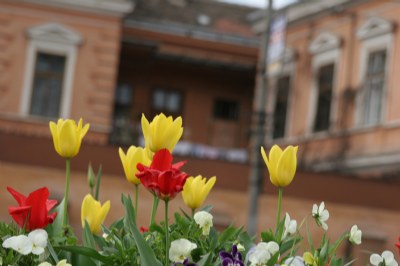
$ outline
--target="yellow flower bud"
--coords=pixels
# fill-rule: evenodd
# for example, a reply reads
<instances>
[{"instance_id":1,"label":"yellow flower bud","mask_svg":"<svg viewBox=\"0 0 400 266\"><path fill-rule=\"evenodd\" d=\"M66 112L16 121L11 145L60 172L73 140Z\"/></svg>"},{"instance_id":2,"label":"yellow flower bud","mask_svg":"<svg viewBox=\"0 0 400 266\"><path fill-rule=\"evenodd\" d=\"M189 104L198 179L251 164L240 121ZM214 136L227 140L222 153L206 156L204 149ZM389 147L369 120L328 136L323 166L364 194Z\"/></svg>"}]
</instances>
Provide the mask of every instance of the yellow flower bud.
<instances>
[{"instance_id":1,"label":"yellow flower bud","mask_svg":"<svg viewBox=\"0 0 400 266\"><path fill-rule=\"evenodd\" d=\"M172 153L175 146L181 137L183 132L182 122L182 118L180 116L174 120L171 115L167 117L162 113L155 117L150 124L143 113L142 117L141 122L146 147L148 147L150 151L154 153L162 149L166 148Z\"/></svg>"},{"instance_id":2,"label":"yellow flower bud","mask_svg":"<svg viewBox=\"0 0 400 266\"><path fill-rule=\"evenodd\" d=\"M306 252L303 254L303 258L306 265L315 266L319 265L318 264L318 257L316 260L314 257L310 252Z\"/></svg>"},{"instance_id":3,"label":"yellow flower bud","mask_svg":"<svg viewBox=\"0 0 400 266\"><path fill-rule=\"evenodd\" d=\"M216 177L211 177L206 183L206 178L204 178L200 175L194 177L192 176L187 179L183 187L182 195L185 203L190 209L194 210L198 208L202 205L205 200L211 189L214 185L216 181Z\"/></svg>"},{"instance_id":4,"label":"yellow flower bud","mask_svg":"<svg viewBox=\"0 0 400 266\"><path fill-rule=\"evenodd\" d=\"M84 228L85 224L85 220L86 220L90 227L91 232L95 234L99 234L101 227L101 225L104 221L110 209L110 201L105 202L102 207L100 202L94 199L91 194L87 194L84 198L82 203L81 210L81 217L82 227Z\"/></svg>"},{"instance_id":5,"label":"yellow flower bud","mask_svg":"<svg viewBox=\"0 0 400 266\"><path fill-rule=\"evenodd\" d=\"M65 120L59 119L57 123L51 122L49 123L50 129L53 139L54 146L56 151L61 157L70 159L76 156L79 152L82 140L85 135L89 129L89 124L86 124L82 129L82 119L80 119L78 125L76 125L75 121L70 119Z\"/></svg>"},{"instance_id":6,"label":"yellow flower bud","mask_svg":"<svg viewBox=\"0 0 400 266\"><path fill-rule=\"evenodd\" d=\"M137 169L137 164L140 163L144 165L144 166L148 166L151 164L151 160L148 157L147 151L141 147L131 146L130 146L126 154L123 152L122 148L119 148L119 154L124 170L127 180L132 183L136 185L141 184L140 180L136 177Z\"/></svg>"},{"instance_id":7,"label":"yellow flower bud","mask_svg":"<svg viewBox=\"0 0 400 266\"><path fill-rule=\"evenodd\" d=\"M264 160L267 166L270 176L270 180L272 184L278 187L285 187L289 185L292 181L294 177L296 170L297 162L297 158L296 154L299 147L288 146L283 152L280 147L275 144L271 149L269 155L269 159L266 155L265 151L263 147L261 147L261 153Z\"/></svg>"}]
</instances>

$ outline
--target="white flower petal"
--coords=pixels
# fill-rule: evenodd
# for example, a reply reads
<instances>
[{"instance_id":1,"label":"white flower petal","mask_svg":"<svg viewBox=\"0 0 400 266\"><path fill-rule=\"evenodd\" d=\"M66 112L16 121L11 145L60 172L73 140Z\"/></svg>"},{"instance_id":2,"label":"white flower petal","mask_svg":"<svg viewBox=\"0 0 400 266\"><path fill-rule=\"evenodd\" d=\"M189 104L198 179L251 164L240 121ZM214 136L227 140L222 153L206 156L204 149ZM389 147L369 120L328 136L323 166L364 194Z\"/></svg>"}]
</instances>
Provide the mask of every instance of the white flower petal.
<instances>
[{"instance_id":1,"label":"white flower petal","mask_svg":"<svg viewBox=\"0 0 400 266\"><path fill-rule=\"evenodd\" d=\"M378 266L383 260L381 256L377 254L372 254L370 257L370 263L373 265Z\"/></svg>"},{"instance_id":2,"label":"white flower petal","mask_svg":"<svg viewBox=\"0 0 400 266\"><path fill-rule=\"evenodd\" d=\"M318 213L321 214L325 208L325 206L324 202L321 202L320 207L319 205Z\"/></svg>"},{"instance_id":3,"label":"white flower petal","mask_svg":"<svg viewBox=\"0 0 400 266\"><path fill-rule=\"evenodd\" d=\"M3 247L6 248L10 248L14 250L23 255L26 255L32 252L33 244L31 240L27 236L23 235L18 235L20 236L14 236L7 239L3 242Z\"/></svg>"},{"instance_id":4,"label":"white flower petal","mask_svg":"<svg viewBox=\"0 0 400 266\"><path fill-rule=\"evenodd\" d=\"M170 260L176 263L182 263L185 259L190 257L191 251L197 247L197 245L184 238L182 238L171 242L171 245L169 251L169 256Z\"/></svg>"},{"instance_id":5,"label":"white flower petal","mask_svg":"<svg viewBox=\"0 0 400 266\"><path fill-rule=\"evenodd\" d=\"M382 259L386 260L385 261L385 264L389 264L392 263L393 259L394 261L394 256L392 252L391 251L387 251L387 250L383 252L382 255Z\"/></svg>"},{"instance_id":6,"label":"white flower petal","mask_svg":"<svg viewBox=\"0 0 400 266\"><path fill-rule=\"evenodd\" d=\"M315 204L313 204L312 211L312 215L314 216L318 214L318 206Z\"/></svg>"}]
</instances>

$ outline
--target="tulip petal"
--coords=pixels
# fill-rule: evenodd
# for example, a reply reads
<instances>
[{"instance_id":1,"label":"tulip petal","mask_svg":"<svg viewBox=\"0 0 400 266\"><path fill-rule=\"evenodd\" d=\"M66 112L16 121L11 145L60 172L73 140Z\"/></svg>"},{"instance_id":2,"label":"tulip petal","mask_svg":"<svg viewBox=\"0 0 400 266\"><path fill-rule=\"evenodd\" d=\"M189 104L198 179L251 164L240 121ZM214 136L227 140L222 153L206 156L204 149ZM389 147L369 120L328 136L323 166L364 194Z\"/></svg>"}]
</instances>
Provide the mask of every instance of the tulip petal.
<instances>
[{"instance_id":1,"label":"tulip petal","mask_svg":"<svg viewBox=\"0 0 400 266\"><path fill-rule=\"evenodd\" d=\"M292 146L289 146L284 150L279 159L277 166L277 172L276 170L277 178L280 187L284 187L289 185L292 181L294 177L296 170L297 162L296 151L297 149Z\"/></svg>"},{"instance_id":2,"label":"tulip petal","mask_svg":"<svg viewBox=\"0 0 400 266\"><path fill-rule=\"evenodd\" d=\"M70 158L74 157L77 153L79 149L77 149L78 138L76 134L76 131L74 123L76 123L71 120L68 120L63 126L60 131L59 134L59 149L62 156L66 158Z\"/></svg>"},{"instance_id":3,"label":"tulip petal","mask_svg":"<svg viewBox=\"0 0 400 266\"><path fill-rule=\"evenodd\" d=\"M7 187L7 189L17 202L20 206L25 205L26 199L26 197L20 193L16 191L12 188L11 187Z\"/></svg>"},{"instance_id":4,"label":"tulip petal","mask_svg":"<svg viewBox=\"0 0 400 266\"><path fill-rule=\"evenodd\" d=\"M170 152L166 149L163 149L159 151L154 155L152 165L151 163L151 168L156 169L160 171L164 171L170 169L172 161L172 156Z\"/></svg>"}]
</instances>

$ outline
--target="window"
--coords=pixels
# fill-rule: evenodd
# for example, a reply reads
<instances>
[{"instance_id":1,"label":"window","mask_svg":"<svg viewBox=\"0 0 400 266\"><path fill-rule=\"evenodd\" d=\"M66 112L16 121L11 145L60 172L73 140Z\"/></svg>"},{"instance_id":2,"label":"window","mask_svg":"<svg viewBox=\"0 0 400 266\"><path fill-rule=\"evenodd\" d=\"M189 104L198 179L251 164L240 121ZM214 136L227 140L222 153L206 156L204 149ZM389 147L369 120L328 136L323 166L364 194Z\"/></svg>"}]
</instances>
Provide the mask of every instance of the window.
<instances>
[{"instance_id":1,"label":"window","mask_svg":"<svg viewBox=\"0 0 400 266\"><path fill-rule=\"evenodd\" d=\"M152 108L157 112L164 112L168 114L178 114L181 112L182 106L182 94L179 92L174 90L170 90L157 88L153 91L152 98Z\"/></svg>"},{"instance_id":2,"label":"window","mask_svg":"<svg viewBox=\"0 0 400 266\"><path fill-rule=\"evenodd\" d=\"M365 78L364 89L364 103L363 120L363 124L370 125L377 124L380 120L382 107L383 91L385 76L386 50L379 50L381 51L376 51L369 54Z\"/></svg>"},{"instance_id":3,"label":"window","mask_svg":"<svg viewBox=\"0 0 400 266\"><path fill-rule=\"evenodd\" d=\"M338 113L338 101L335 100L335 95L339 93L335 88L335 84L336 67L341 57L341 44L342 42L339 36L333 33L327 32L322 32L310 43L309 50L313 54L312 61L312 67L313 79L310 97L309 115L307 121L307 133L310 134L331 131L331 132L337 130Z\"/></svg>"},{"instance_id":4,"label":"window","mask_svg":"<svg viewBox=\"0 0 400 266\"><path fill-rule=\"evenodd\" d=\"M378 17L370 17L363 22L357 30L357 36L360 42L360 66L359 83L361 85L357 95L356 104L356 124L359 126L373 126L384 121L387 112L387 108L396 104L396 99L389 99L386 95L389 89L386 85L385 80L388 74L386 69L391 65L393 38L394 22Z\"/></svg>"},{"instance_id":5,"label":"window","mask_svg":"<svg viewBox=\"0 0 400 266\"><path fill-rule=\"evenodd\" d=\"M216 99L214 103L213 116L218 119L229 120L233 121L238 120L239 114L239 103L235 101Z\"/></svg>"},{"instance_id":6,"label":"window","mask_svg":"<svg viewBox=\"0 0 400 266\"><path fill-rule=\"evenodd\" d=\"M23 115L31 115L48 118L61 117L67 119L70 115L73 88L74 70L76 59L78 46L82 40L81 36L77 33L61 24L51 23L42 25L31 27L27 32L29 40L27 48L27 55L22 97L21 96L20 113Z\"/></svg>"},{"instance_id":7,"label":"window","mask_svg":"<svg viewBox=\"0 0 400 266\"><path fill-rule=\"evenodd\" d=\"M114 110L113 119L113 127L112 131L110 135L110 142L114 144L125 145L130 145L136 142L137 135L135 129L135 122L132 117L133 88L128 84L124 83L118 85L115 92Z\"/></svg>"},{"instance_id":8,"label":"window","mask_svg":"<svg viewBox=\"0 0 400 266\"><path fill-rule=\"evenodd\" d=\"M313 130L316 132L328 130L330 125L330 118L332 95L333 84L334 64L331 64L320 67L317 76L317 90L318 88L317 102L314 126Z\"/></svg>"},{"instance_id":9,"label":"window","mask_svg":"<svg viewBox=\"0 0 400 266\"><path fill-rule=\"evenodd\" d=\"M60 104L63 80L64 76L65 64L66 59L65 56L55 55L39 52L37 54L35 66L30 109L30 114L46 117L55 118L59 116L60 110Z\"/></svg>"},{"instance_id":10,"label":"window","mask_svg":"<svg viewBox=\"0 0 400 266\"><path fill-rule=\"evenodd\" d=\"M288 105L288 101L290 85L290 76L283 76L277 79L277 93L274 112L274 116L273 139L285 137L286 125L286 121Z\"/></svg>"}]
</instances>

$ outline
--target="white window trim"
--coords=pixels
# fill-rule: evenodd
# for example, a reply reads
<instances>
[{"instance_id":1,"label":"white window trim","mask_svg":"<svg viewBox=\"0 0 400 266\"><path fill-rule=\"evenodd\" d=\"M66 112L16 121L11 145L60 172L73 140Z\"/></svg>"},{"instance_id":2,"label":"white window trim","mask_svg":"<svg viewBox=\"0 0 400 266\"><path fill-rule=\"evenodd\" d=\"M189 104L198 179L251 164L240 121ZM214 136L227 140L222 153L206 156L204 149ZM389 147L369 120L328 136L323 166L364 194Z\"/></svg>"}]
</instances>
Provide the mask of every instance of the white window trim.
<instances>
[{"instance_id":1,"label":"white window trim","mask_svg":"<svg viewBox=\"0 0 400 266\"><path fill-rule=\"evenodd\" d=\"M328 33L322 33L316 37L309 47L309 51L313 54L312 63L312 76L313 78L311 87L310 98L306 130L306 136L315 135L325 135L327 132L336 130L337 112L338 108L337 93L337 79L338 67L341 53L340 44L340 39L336 35ZM327 130L319 132L314 132L313 129L316 117L318 93L318 72L321 66L333 64L334 68L332 90L332 100L331 104L329 128Z\"/></svg>"},{"instance_id":2,"label":"white window trim","mask_svg":"<svg viewBox=\"0 0 400 266\"><path fill-rule=\"evenodd\" d=\"M20 114L23 116L33 116L29 114L33 87L33 83L36 59L38 52L42 52L52 54L65 56L66 58L60 104L60 117L65 119L69 117L70 113L73 90L74 71L75 67L77 52L77 46L81 41L80 35L61 25L52 23L35 27L28 30L28 38L30 38L27 50L27 57L20 106Z\"/></svg>"},{"instance_id":3,"label":"white window trim","mask_svg":"<svg viewBox=\"0 0 400 266\"><path fill-rule=\"evenodd\" d=\"M279 71L270 73L270 78L272 81L273 91L272 102L273 112L275 109L277 94L277 82L279 78L285 76L289 76L290 79L287 104L286 117L284 137L273 139L272 131L270 137L269 135L270 140L279 141L287 138L291 135L292 125L292 114L293 106L294 90L293 86L296 72L295 71L296 67L295 56L295 52L290 48L286 47L283 54L281 61L281 66Z\"/></svg>"},{"instance_id":4,"label":"white window trim","mask_svg":"<svg viewBox=\"0 0 400 266\"><path fill-rule=\"evenodd\" d=\"M371 18L360 27L357 32L357 36L361 42L360 57L359 79L360 89L356 99L355 122L354 128L365 128L378 126L385 123L385 118L388 112L388 106L384 104L387 100L388 82L384 82L382 100L381 106L382 106L380 121L376 124L363 124L363 116L364 106L363 102L364 96L364 92L363 81L366 73L369 55L373 52L381 50L386 50L385 74L386 78L383 80L388 81L387 77L390 69L393 37L392 33L393 29L393 24L386 20L378 18Z\"/></svg>"}]
</instances>

